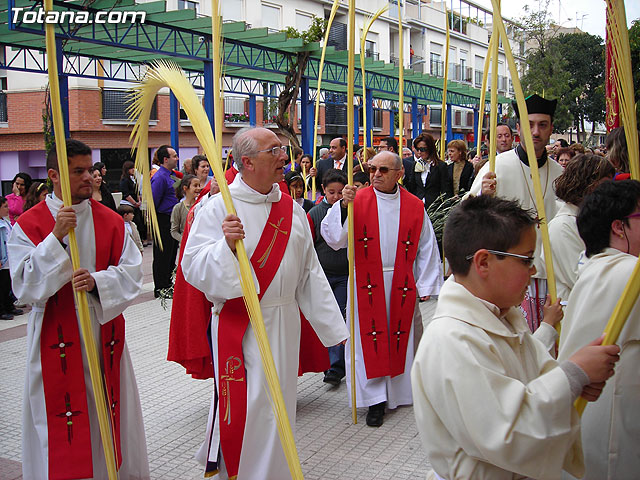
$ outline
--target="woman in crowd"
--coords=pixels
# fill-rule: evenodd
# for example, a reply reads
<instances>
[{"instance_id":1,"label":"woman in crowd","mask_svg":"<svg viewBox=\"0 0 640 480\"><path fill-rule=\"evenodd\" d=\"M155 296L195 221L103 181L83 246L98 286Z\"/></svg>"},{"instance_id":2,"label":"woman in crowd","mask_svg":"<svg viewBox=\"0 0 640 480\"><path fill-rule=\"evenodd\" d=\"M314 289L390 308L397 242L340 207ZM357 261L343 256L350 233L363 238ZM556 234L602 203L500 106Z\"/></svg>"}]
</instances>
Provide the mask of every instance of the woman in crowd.
<instances>
[{"instance_id":1,"label":"woman in crowd","mask_svg":"<svg viewBox=\"0 0 640 480\"><path fill-rule=\"evenodd\" d=\"M618 127L609 133L606 139L607 158L613 165L616 171L616 180L630 179L630 170L626 137L623 127Z\"/></svg>"},{"instance_id":2,"label":"woman in crowd","mask_svg":"<svg viewBox=\"0 0 640 480\"><path fill-rule=\"evenodd\" d=\"M141 207L141 203L136 182L134 163L131 161L124 161L122 168L122 172L119 187L122 194L122 198L120 204L129 205L133 207L134 211L134 218L133 220L138 230L140 238L143 240L143 246L147 246L151 242L146 242L147 234L140 207Z\"/></svg>"},{"instance_id":3,"label":"woman in crowd","mask_svg":"<svg viewBox=\"0 0 640 480\"><path fill-rule=\"evenodd\" d=\"M576 155L576 150L568 148L559 148L556 152L556 161L565 169L570 160Z\"/></svg>"},{"instance_id":4,"label":"woman in crowd","mask_svg":"<svg viewBox=\"0 0 640 480\"><path fill-rule=\"evenodd\" d=\"M15 175L12 184L12 193L6 196L6 200L8 204L9 212L9 218L11 225L14 225L19 215L23 213L26 195L30 188L32 183L32 179L30 175L26 173L20 172Z\"/></svg>"},{"instance_id":5,"label":"woman in crowd","mask_svg":"<svg viewBox=\"0 0 640 480\"><path fill-rule=\"evenodd\" d=\"M604 181L613 179L616 170L609 161L602 157L592 154L578 154L569 161L562 175L554 181L554 187L557 197L564 202L553 219L549 223L548 227L557 286L557 296L562 299L567 300L577 278L578 266L580 255L586 247L579 234L576 222L579 207L585 197Z\"/></svg>"},{"instance_id":6,"label":"woman in crowd","mask_svg":"<svg viewBox=\"0 0 640 480\"><path fill-rule=\"evenodd\" d=\"M474 170L473 166L467 159L467 146L464 141L459 139L450 141L447 146L447 154L452 163L448 164L448 174L449 188L453 193L453 195L458 195L459 190L469 191L473 182L474 174Z\"/></svg>"},{"instance_id":7,"label":"woman in crowd","mask_svg":"<svg viewBox=\"0 0 640 480\"><path fill-rule=\"evenodd\" d=\"M116 207L115 202L111 194L108 190L106 186L102 176L101 169L95 165L90 169L93 179L93 185L92 198L102 204L106 206L116 212Z\"/></svg>"},{"instance_id":8,"label":"woman in crowd","mask_svg":"<svg viewBox=\"0 0 640 480\"><path fill-rule=\"evenodd\" d=\"M50 192L46 184L47 183L38 182L34 182L29 189L25 199L24 206L24 210L25 212L45 199L46 195Z\"/></svg>"},{"instance_id":9,"label":"woman in crowd","mask_svg":"<svg viewBox=\"0 0 640 480\"><path fill-rule=\"evenodd\" d=\"M414 139L413 144L416 160L414 174L415 191L411 192L424 201L425 209L440 195L452 196L453 193L449 186L447 164L439 159L437 152L434 138L429 134L424 132Z\"/></svg>"},{"instance_id":10,"label":"woman in crowd","mask_svg":"<svg viewBox=\"0 0 640 480\"><path fill-rule=\"evenodd\" d=\"M200 187L201 189L205 187L207 183L211 180L212 176L209 175L210 167L206 156L202 155L195 155L192 159L192 167L194 171L194 175L198 178Z\"/></svg>"}]
</instances>

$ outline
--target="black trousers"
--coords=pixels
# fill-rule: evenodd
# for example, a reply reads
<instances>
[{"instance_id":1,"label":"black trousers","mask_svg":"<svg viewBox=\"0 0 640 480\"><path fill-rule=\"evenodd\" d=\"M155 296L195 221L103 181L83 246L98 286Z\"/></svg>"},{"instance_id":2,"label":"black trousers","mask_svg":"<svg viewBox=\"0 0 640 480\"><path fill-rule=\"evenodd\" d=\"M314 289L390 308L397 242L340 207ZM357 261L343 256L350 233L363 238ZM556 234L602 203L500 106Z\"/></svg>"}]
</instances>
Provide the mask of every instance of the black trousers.
<instances>
[{"instance_id":1,"label":"black trousers","mask_svg":"<svg viewBox=\"0 0 640 480\"><path fill-rule=\"evenodd\" d=\"M153 247L153 261L152 265L154 284L154 290L156 293L160 290L171 286L171 274L175 265L178 244L170 233L170 215L167 214L157 213L158 222L163 249L162 250L154 240Z\"/></svg>"},{"instance_id":2,"label":"black trousers","mask_svg":"<svg viewBox=\"0 0 640 480\"><path fill-rule=\"evenodd\" d=\"M10 269L0 269L0 314L6 313L10 313L14 308L13 301L11 293L11 288Z\"/></svg>"}]
</instances>

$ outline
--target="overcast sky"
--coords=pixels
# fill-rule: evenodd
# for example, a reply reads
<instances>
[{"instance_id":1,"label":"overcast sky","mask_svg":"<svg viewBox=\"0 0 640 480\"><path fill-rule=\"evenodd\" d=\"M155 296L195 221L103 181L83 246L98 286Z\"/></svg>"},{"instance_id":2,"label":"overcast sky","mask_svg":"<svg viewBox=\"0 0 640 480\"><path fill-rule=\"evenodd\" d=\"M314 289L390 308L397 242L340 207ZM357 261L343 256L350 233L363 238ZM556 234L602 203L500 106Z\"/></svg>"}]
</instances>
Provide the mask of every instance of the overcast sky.
<instances>
[{"instance_id":1,"label":"overcast sky","mask_svg":"<svg viewBox=\"0 0 640 480\"><path fill-rule=\"evenodd\" d=\"M584 31L604 38L605 32L606 5L604 0L551 0L549 8L554 19L558 24L568 27L577 27ZM502 5L502 12L505 17L515 20L524 14L522 7L527 4L536 10L539 4L538 0L503 0ZM626 17L630 27L631 21L640 18L640 0L625 0ZM491 8L491 0L474 0L481 5Z\"/></svg>"}]
</instances>

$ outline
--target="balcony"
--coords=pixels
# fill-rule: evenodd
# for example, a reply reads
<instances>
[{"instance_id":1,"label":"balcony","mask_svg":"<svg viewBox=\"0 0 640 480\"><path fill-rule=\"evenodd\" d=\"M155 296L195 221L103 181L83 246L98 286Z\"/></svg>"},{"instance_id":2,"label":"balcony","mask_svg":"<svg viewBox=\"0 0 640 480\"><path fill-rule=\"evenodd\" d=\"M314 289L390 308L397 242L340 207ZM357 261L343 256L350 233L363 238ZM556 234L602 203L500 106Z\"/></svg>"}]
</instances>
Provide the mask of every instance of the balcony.
<instances>
[{"instance_id":1,"label":"balcony","mask_svg":"<svg viewBox=\"0 0 640 480\"><path fill-rule=\"evenodd\" d=\"M433 76L440 77L444 77L444 63L443 61L431 60L430 63L430 74Z\"/></svg>"},{"instance_id":2,"label":"balcony","mask_svg":"<svg viewBox=\"0 0 640 480\"><path fill-rule=\"evenodd\" d=\"M4 123L8 122L7 107L7 96L6 92L0 92L0 123Z\"/></svg>"},{"instance_id":3,"label":"balcony","mask_svg":"<svg viewBox=\"0 0 640 480\"><path fill-rule=\"evenodd\" d=\"M224 122L226 126L245 126L249 124L249 117L245 103L247 100L245 97L225 96L224 101Z\"/></svg>"},{"instance_id":4,"label":"balcony","mask_svg":"<svg viewBox=\"0 0 640 480\"><path fill-rule=\"evenodd\" d=\"M475 78L474 85L476 88L480 88L482 87L483 75L483 71L481 70L475 70Z\"/></svg>"},{"instance_id":5,"label":"balcony","mask_svg":"<svg viewBox=\"0 0 640 480\"><path fill-rule=\"evenodd\" d=\"M414 55L410 56L410 68L415 71L421 73L423 73L424 69L423 65L425 64L425 59L422 57L417 55Z\"/></svg>"},{"instance_id":6,"label":"balcony","mask_svg":"<svg viewBox=\"0 0 640 480\"><path fill-rule=\"evenodd\" d=\"M365 58L371 58L376 61L380 59L380 55L379 52L375 52L372 50L365 50Z\"/></svg>"}]
</instances>

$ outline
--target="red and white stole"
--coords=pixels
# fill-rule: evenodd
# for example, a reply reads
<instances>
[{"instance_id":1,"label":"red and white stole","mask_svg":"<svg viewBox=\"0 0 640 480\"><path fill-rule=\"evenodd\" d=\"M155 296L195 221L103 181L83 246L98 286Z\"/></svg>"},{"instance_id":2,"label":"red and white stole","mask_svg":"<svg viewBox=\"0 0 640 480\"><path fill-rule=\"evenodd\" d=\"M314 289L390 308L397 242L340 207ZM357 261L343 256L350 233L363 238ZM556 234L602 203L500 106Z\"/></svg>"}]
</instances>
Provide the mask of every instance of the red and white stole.
<instances>
[{"instance_id":1,"label":"red and white stole","mask_svg":"<svg viewBox=\"0 0 640 480\"><path fill-rule=\"evenodd\" d=\"M376 196L372 186L357 192L354 205L355 263L358 312L361 341L367 376L368 379L386 376L395 376L404 373L405 360L410 329L412 325L416 296L416 288L413 269L423 223L424 207L418 199L400 187L400 214L395 263L391 290L390 321L387 320L383 270L380 242L380 231Z\"/></svg>"},{"instance_id":2,"label":"red and white stole","mask_svg":"<svg viewBox=\"0 0 640 480\"><path fill-rule=\"evenodd\" d=\"M43 317L40 349L48 433L48 470L50 480L65 479L92 478L93 474L90 425L87 400L79 325L76 313L72 285L69 281L47 301ZM107 397L110 407L112 427L116 446L117 466L122 464L120 436L120 361L125 341L124 317L120 315L100 327L100 339ZM124 223L121 217L95 200L90 199L94 226L96 258L96 271L105 270L111 265L118 265L122 251L124 239ZM41 202L19 217L18 222L29 239L37 246L53 231L55 220L45 202Z\"/></svg>"},{"instance_id":3,"label":"red and white stole","mask_svg":"<svg viewBox=\"0 0 640 480\"><path fill-rule=\"evenodd\" d=\"M220 443L229 479L237 478L245 427L247 407L247 394L246 373L242 348L242 340L249 323L249 317L243 297L227 300L220 312L218 330L218 372L219 382L218 386L220 401L219 409L220 415ZM251 264L260 286L259 300L264 295L275 275L283 258L291 232L293 211L292 198L287 195L281 195L280 201L273 203L261 237L251 258Z\"/></svg>"}]
</instances>

